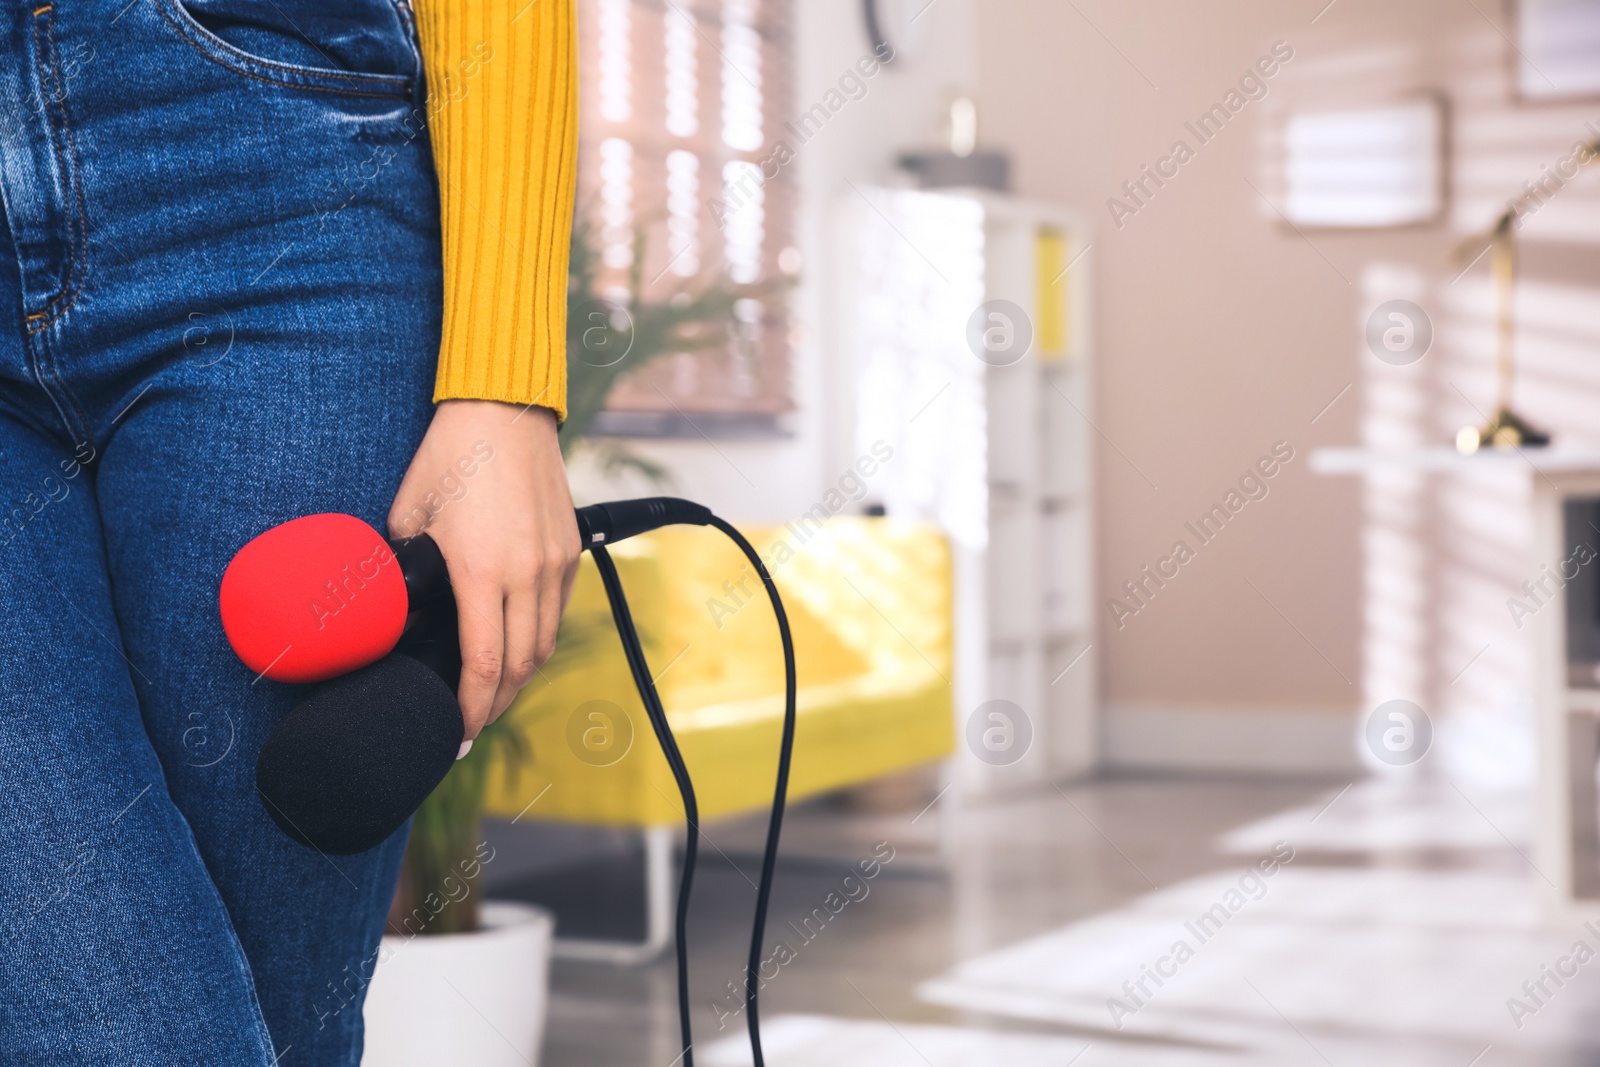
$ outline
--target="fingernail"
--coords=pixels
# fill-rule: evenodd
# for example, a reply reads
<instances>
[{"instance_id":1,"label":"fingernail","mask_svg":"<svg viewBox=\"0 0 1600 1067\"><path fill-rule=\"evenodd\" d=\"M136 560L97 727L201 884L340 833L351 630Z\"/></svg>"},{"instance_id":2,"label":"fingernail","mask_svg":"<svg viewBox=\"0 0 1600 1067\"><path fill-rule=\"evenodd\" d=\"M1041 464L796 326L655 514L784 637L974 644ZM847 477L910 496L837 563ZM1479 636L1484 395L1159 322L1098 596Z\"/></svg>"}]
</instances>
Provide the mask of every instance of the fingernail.
<instances>
[{"instance_id":1,"label":"fingernail","mask_svg":"<svg viewBox=\"0 0 1600 1067\"><path fill-rule=\"evenodd\" d=\"M469 739L462 742L455 760L459 761L469 753L473 745L473 739Z\"/></svg>"}]
</instances>

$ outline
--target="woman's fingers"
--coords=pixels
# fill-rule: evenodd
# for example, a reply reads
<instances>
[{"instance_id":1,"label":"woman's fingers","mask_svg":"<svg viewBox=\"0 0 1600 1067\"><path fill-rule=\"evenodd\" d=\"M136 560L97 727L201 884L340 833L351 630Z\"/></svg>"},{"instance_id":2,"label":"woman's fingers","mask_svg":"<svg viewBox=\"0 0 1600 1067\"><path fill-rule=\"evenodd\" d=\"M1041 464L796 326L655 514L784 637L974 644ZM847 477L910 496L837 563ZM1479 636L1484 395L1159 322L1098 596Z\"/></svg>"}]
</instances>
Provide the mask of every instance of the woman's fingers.
<instances>
[{"instance_id":1,"label":"woman's fingers","mask_svg":"<svg viewBox=\"0 0 1600 1067\"><path fill-rule=\"evenodd\" d=\"M500 584L484 582L458 586L456 591L462 664L458 695L465 726L465 739L472 740L490 719L506 660L504 600Z\"/></svg>"},{"instance_id":2,"label":"woman's fingers","mask_svg":"<svg viewBox=\"0 0 1600 1067\"><path fill-rule=\"evenodd\" d=\"M507 591L505 614L505 659L500 680L489 721L494 721L510 706L518 692L554 654L561 616L569 595L577 564L576 539L556 539L538 555L531 567L533 578L514 578ZM560 515L552 517L552 523L560 524Z\"/></svg>"},{"instance_id":3,"label":"woman's fingers","mask_svg":"<svg viewBox=\"0 0 1600 1067\"><path fill-rule=\"evenodd\" d=\"M541 665L550 659L554 652L562 609L563 565L557 560L542 576L537 593L536 609L537 613L537 638L533 653L537 662Z\"/></svg>"},{"instance_id":4,"label":"woman's fingers","mask_svg":"<svg viewBox=\"0 0 1600 1067\"><path fill-rule=\"evenodd\" d=\"M463 666L459 694L469 740L485 725L498 719L513 702L518 692L553 654L560 620L576 572L577 552L575 536L568 545L564 537L531 557L520 553L514 562L500 566L498 574L481 571L478 578L457 591Z\"/></svg>"},{"instance_id":5,"label":"woman's fingers","mask_svg":"<svg viewBox=\"0 0 1600 1067\"><path fill-rule=\"evenodd\" d=\"M535 653L543 619L538 609L537 590L528 583L509 589L505 602L505 658L489 719L493 723L510 706L520 688L525 685L543 660Z\"/></svg>"}]
</instances>

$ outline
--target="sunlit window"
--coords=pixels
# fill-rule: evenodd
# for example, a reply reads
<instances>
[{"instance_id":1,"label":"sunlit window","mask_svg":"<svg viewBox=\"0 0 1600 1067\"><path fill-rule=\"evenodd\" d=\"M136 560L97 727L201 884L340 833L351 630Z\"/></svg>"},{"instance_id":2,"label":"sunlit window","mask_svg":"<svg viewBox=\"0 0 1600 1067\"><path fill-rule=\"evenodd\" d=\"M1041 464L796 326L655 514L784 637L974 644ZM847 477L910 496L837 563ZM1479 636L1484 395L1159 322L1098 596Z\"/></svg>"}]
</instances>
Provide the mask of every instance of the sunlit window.
<instances>
[{"instance_id":1,"label":"sunlit window","mask_svg":"<svg viewBox=\"0 0 1600 1067\"><path fill-rule=\"evenodd\" d=\"M753 25L757 0L723 0L721 92L722 96L722 135L724 143L732 148L748 152L758 150L762 144L762 52L760 39Z\"/></svg>"},{"instance_id":2,"label":"sunlit window","mask_svg":"<svg viewBox=\"0 0 1600 1067\"><path fill-rule=\"evenodd\" d=\"M700 205L699 157L690 151L674 150L667 157L668 252L672 255L668 266L678 277L693 277L700 272L699 237Z\"/></svg>"},{"instance_id":3,"label":"sunlit window","mask_svg":"<svg viewBox=\"0 0 1600 1067\"><path fill-rule=\"evenodd\" d=\"M681 9L670 7L665 16L664 37L665 60L666 126L668 132L678 137L692 137L699 131L699 82L697 66L698 35L695 20Z\"/></svg>"},{"instance_id":4,"label":"sunlit window","mask_svg":"<svg viewBox=\"0 0 1600 1067\"><path fill-rule=\"evenodd\" d=\"M610 123L626 122L631 116L632 77L631 64L631 0L599 0L598 21L600 35L598 53L600 115Z\"/></svg>"},{"instance_id":5,"label":"sunlit window","mask_svg":"<svg viewBox=\"0 0 1600 1067\"><path fill-rule=\"evenodd\" d=\"M604 260L606 266L618 270L626 269L632 263L633 191L633 146L627 140L612 137L600 142L600 211L603 224Z\"/></svg>"},{"instance_id":6,"label":"sunlit window","mask_svg":"<svg viewBox=\"0 0 1600 1067\"><path fill-rule=\"evenodd\" d=\"M580 0L580 210L598 242L602 272L598 289L609 294L625 293L636 273L645 301L660 303L713 286L759 285L776 280L793 262L793 165L775 164L776 141L791 114L785 89L789 65L791 0ZM790 409L789 334L782 291L774 288L729 322L727 347L672 355L645 367L619 384L610 401L611 412L663 414L662 426L689 413L730 417L730 424L751 425L749 417L772 418ZM649 418L602 419L599 428L648 432ZM642 259L636 263L638 236L643 237Z\"/></svg>"}]
</instances>

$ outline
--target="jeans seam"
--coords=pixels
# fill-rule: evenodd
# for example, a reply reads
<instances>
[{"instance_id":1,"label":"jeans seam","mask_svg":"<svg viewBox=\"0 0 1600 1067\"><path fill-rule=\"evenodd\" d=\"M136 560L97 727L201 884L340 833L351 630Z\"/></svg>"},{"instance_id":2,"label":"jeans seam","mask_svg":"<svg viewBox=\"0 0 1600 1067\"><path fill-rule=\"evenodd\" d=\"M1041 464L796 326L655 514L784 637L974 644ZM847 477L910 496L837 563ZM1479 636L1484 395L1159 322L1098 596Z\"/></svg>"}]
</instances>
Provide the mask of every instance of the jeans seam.
<instances>
[{"instance_id":1,"label":"jeans seam","mask_svg":"<svg viewBox=\"0 0 1600 1067\"><path fill-rule=\"evenodd\" d=\"M32 345L27 346L27 355L34 375L44 393L50 398L75 448L86 445L90 448L92 455L98 454L90 429L87 415L74 394L63 382L47 334L36 334L35 338L39 351ZM71 414L63 407L62 398L71 406Z\"/></svg>"},{"instance_id":2,"label":"jeans seam","mask_svg":"<svg viewBox=\"0 0 1600 1067\"><path fill-rule=\"evenodd\" d=\"M77 154L67 113L65 92L55 63L51 21L46 17L53 9L53 5L43 5L33 12L37 70L42 90L50 83L56 87L51 95L56 106L60 127L47 117L52 149L63 178L69 233L67 267L61 290L47 300L42 310L25 316L29 333L38 333L61 319L75 304L81 293L87 271L87 241L84 199L80 183Z\"/></svg>"},{"instance_id":3,"label":"jeans seam","mask_svg":"<svg viewBox=\"0 0 1600 1067\"><path fill-rule=\"evenodd\" d=\"M176 0L155 0L157 14L173 28L184 42L208 60L234 73L268 84L294 89L339 95L406 99L412 94L407 79L393 76L301 68L274 62L229 48L240 58L238 62L231 61L195 39L190 31L162 9L164 4L176 4ZM285 77L275 78L256 73L242 66L245 61L275 71L282 71ZM313 80L322 78L344 78L356 83L349 87L313 84ZM363 84L367 87L389 86L391 91L377 92L355 87Z\"/></svg>"}]
</instances>

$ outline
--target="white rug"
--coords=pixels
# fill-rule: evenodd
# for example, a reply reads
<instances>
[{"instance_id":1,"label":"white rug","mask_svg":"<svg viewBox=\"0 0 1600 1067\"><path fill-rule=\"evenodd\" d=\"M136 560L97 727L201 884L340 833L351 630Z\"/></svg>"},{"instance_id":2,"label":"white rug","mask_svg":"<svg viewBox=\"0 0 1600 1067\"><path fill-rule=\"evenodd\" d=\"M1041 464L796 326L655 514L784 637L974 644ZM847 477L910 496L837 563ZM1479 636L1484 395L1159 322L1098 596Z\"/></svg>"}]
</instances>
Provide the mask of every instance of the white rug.
<instances>
[{"instance_id":1,"label":"white rug","mask_svg":"<svg viewBox=\"0 0 1600 1067\"><path fill-rule=\"evenodd\" d=\"M1301 850L1348 851L1505 849L1508 843L1531 857L1532 797L1528 791L1484 789L1466 782L1410 782L1374 779L1353 784L1345 790L1332 789L1308 806L1290 809L1229 832L1218 842L1224 851L1254 855L1269 851L1275 841L1288 840Z\"/></svg>"},{"instance_id":2,"label":"white rug","mask_svg":"<svg viewBox=\"0 0 1600 1067\"><path fill-rule=\"evenodd\" d=\"M964 963L918 988L923 998L938 1004L1121 1034L1221 1045L1250 1056L1275 1050L1315 1064L1344 1045L1393 1053L1363 1062L1462 1067L1487 1046L1528 1049L1600 1034L1600 958L1592 960L1518 1027L1509 1013L1506 998L1525 995L1520 986L1568 953L1579 936L1600 951L1600 937L1579 927L1555 932L1539 927L1532 879L1500 873L1289 867L1267 880L1260 899L1248 899L1202 943L1191 924L1239 886L1239 873L1209 874L1145 896L1121 908ZM1173 975L1130 994L1124 987L1163 958ZM1181 940L1195 950L1180 966L1171 950ZM1114 1020L1112 997L1124 1006Z\"/></svg>"},{"instance_id":3,"label":"white rug","mask_svg":"<svg viewBox=\"0 0 1600 1067\"><path fill-rule=\"evenodd\" d=\"M861 1020L809 1015L781 1015L763 1023L763 1052L769 1067L1135 1067L1217 1067L1238 1062L1202 1053L1092 1042L1076 1038L873 1020ZM751 1061L747 1040L740 1035L721 1039L697 1053L697 1062L709 1067L748 1067Z\"/></svg>"}]
</instances>

